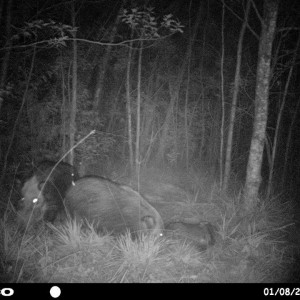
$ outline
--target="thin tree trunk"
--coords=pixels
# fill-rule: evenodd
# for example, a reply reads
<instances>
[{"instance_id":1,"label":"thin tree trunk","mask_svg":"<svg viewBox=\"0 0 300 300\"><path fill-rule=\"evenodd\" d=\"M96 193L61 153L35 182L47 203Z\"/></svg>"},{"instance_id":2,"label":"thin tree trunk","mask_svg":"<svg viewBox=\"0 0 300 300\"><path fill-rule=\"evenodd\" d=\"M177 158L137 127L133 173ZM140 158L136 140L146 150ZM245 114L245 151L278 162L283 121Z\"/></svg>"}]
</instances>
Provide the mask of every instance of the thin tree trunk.
<instances>
[{"instance_id":1,"label":"thin tree trunk","mask_svg":"<svg viewBox=\"0 0 300 300\"><path fill-rule=\"evenodd\" d=\"M132 129L132 115L131 108L130 89L130 74L131 66L132 54L133 50L132 47L132 43L131 41L129 49L127 65L126 80L126 99L127 117L128 137L129 155L130 169L130 173L132 172L134 168L133 149L132 144L133 146Z\"/></svg>"},{"instance_id":2,"label":"thin tree trunk","mask_svg":"<svg viewBox=\"0 0 300 300\"><path fill-rule=\"evenodd\" d=\"M192 54L191 47L189 47L188 52L188 56L187 75L187 80L185 96L185 107L184 115L185 135L185 146L186 150L185 151L186 157L185 161L186 165L186 169L188 170L189 164L189 139L188 120L188 105L189 93L190 79L191 59ZM192 37L191 32L191 18L189 18L190 39L191 37ZM199 10L197 17L196 25L198 20L199 23L199 18L200 12ZM190 15L192 1L191 3L190 1L189 14ZM191 40L190 40L189 45L191 45L192 44ZM193 31L196 32L196 30Z\"/></svg>"},{"instance_id":3,"label":"thin tree trunk","mask_svg":"<svg viewBox=\"0 0 300 300\"><path fill-rule=\"evenodd\" d=\"M120 91L123 87L123 83L124 83L126 79L124 80L123 78L124 82L120 82L119 88L117 93L116 94L113 98L113 102L111 110L113 113L110 114L110 116L108 124L106 130L107 133L109 133L113 130L113 126L115 126L117 118L119 122L119 117L116 113L118 108L118 101L120 93ZM123 136L126 136L126 132L125 135ZM126 128L125 129L126 131Z\"/></svg>"},{"instance_id":4,"label":"thin tree trunk","mask_svg":"<svg viewBox=\"0 0 300 300\"><path fill-rule=\"evenodd\" d=\"M111 32L109 40L109 44L106 48L104 56L102 65L99 68L98 76L94 95L94 109L98 111L100 111L101 105L101 100L102 92L104 84L104 80L105 74L109 60L111 53L111 51L113 46L112 44L115 38L115 36L117 31L117 27L119 23L119 19L120 13L119 13L117 17L114 25ZM122 7L121 7L120 11L121 11Z\"/></svg>"},{"instance_id":5,"label":"thin tree trunk","mask_svg":"<svg viewBox=\"0 0 300 300\"><path fill-rule=\"evenodd\" d=\"M178 97L179 89L177 84L177 87L173 87L171 83L169 83L170 101L169 105L168 106L164 123L162 126L162 133L160 137L160 140L157 153L157 157L159 162L163 162L164 152L168 133L171 121L171 118L175 104L176 100Z\"/></svg>"},{"instance_id":6,"label":"thin tree trunk","mask_svg":"<svg viewBox=\"0 0 300 300\"><path fill-rule=\"evenodd\" d=\"M2 13L3 13L4 1L0 1L0 25L2 22L1 23L2 20L2 16L3 18Z\"/></svg>"},{"instance_id":7,"label":"thin tree trunk","mask_svg":"<svg viewBox=\"0 0 300 300\"><path fill-rule=\"evenodd\" d=\"M138 71L137 92L137 101L136 122L136 134L135 161L136 173L138 184L138 192L139 190L139 183L140 163L140 126L141 120L140 122L140 117L141 111L140 113L141 103L141 83L142 77L141 79L142 59L142 55L143 41L141 41L139 52L138 63Z\"/></svg>"},{"instance_id":8,"label":"thin tree trunk","mask_svg":"<svg viewBox=\"0 0 300 300\"><path fill-rule=\"evenodd\" d=\"M237 60L235 74L233 94L232 101L230 116L230 120L229 124L227 141L225 162L224 175L223 189L227 191L230 177L231 169L231 160L233 139L233 135L235 120L237 104L239 90L240 82L240 73L242 56L243 42L245 31L247 26L249 10L250 10L250 1L248 0L247 3L244 20L241 28L239 38L237 50Z\"/></svg>"},{"instance_id":9,"label":"thin tree trunk","mask_svg":"<svg viewBox=\"0 0 300 300\"><path fill-rule=\"evenodd\" d=\"M141 126L142 131L141 133L140 150L140 154L142 157L144 164L147 164L147 160L149 157L149 150L152 146L148 144L151 139L151 136L153 136L153 125L155 113L155 107L154 103L157 103L157 95L160 91L159 82L159 76L157 75L157 71L158 59L156 59L153 68L152 68L150 77L148 81L149 82L146 94L149 95L153 95L150 97L145 102L143 106L143 110Z\"/></svg>"},{"instance_id":10,"label":"thin tree trunk","mask_svg":"<svg viewBox=\"0 0 300 300\"><path fill-rule=\"evenodd\" d=\"M202 55L202 60L200 68L200 73L201 89L201 93L200 97L201 101L200 105L201 109L200 108L201 114L200 112L201 117L200 126L200 140L199 151L198 158L199 156L199 161L202 162L204 161L203 155L206 143L205 144L206 136L206 117L205 100L204 102L205 96L205 89L203 81L203 56L205 55ZM202 53L204 53L204 44L202 48ZM205 42L206 41L202 42L205 43Z\"/></svg>"},{"instance_id":11,"label":"thin tree trunk","mask_svg":"<svg viewBox=\"0 0 300 300\"><path fill-rule=\"evenodd\" d=\"M158 74L158 64L159 60L157 56L154 64L149 81L147 92L146 94L151 95L147 100L143 106L143 113L142 115L143 119L141 127L142 128L140 146L140 151L143 160L143 164L146 165L150 157L152 151L152 147L154 146L156 138L159 132L158 128L155 134L154 132L156 116L155 112L156 108L155 103L158 103L159 99L158 100L160 91L165 84L160 84L160 77Z\"/></svg>"},{"instance_id":12,"label":"thin tree trunk","mask_svg":"<svg viewBox=\"0 0 300 300\"><path fill-rule=\"evenodd\" d=\"M206 134L206 130L205 126L206 124L206 120L205 115L206 113L204 105L204 91L202 91L201 94L202 94L201 99L201 117L202 119L200 123L201 125L200 134L201 142L200 140L199 154L199 158L200 162L203 162L203 156L205 145ZM203 87L203 84L202 85Z\"/></svg>"},{"instance_id":13,"label":"thin tree trunk","mask_svg":"<svg viewBox=\"0 0 300 300\"><path fill-rule=\"evenodd\" d=\"M162 133L159 144L157 153L157 157L159 161L163 161L164 152L166 144L166 136L169 131L171 118L176 102L179 98L179 94L185 71L185 66L187 65L191 55L192 50L199 27L201 16L201 4L200 4L197 16L193 30L193 35L191 39L184 59L180 70L181 70L174 86L172 88L172 84L169 83L170 96L171 98L167 111L166 117L163 126ZM175 144L176 146L178 138L176 139ZM188 90L188 85L187 88Z\"/></svg>"},{"instance_id":14,"label":"thin tree trunk","mask_svg":"<svg viewBox=\"0 0 300 300\"><path fill-rule=\"evenodd\" d=\"M189 94L190 76L191 55L191 52L190 51L189 56L187 70L187 83L185 97L185 110L184 114L185 124L185 130L186 152L186 168L188 171L189 165L189 124L188 120L189 116L188 104Z\"/></svg>"},{"instance_id":15,"label":"thin tree trunk","mask_svg":"<svg viewBox=\"0 0 300 300\"><path fill-rule=\"evenodd\" d=\"M220 184L220 188L222 188L223 184L223 159L224 141L225 111L224 87L224 27L225 7L224 3L223 1L222 10L222 22L221 33L222 37L221 64L221 71L220 69L221 75L221 100L222 104L221 109L222 107L221 118L220 139L219 161L219 172Z\"/></svg>"},{"instance_id":16,"label":"thin tree trunk","mask_svg":"<svg viewBox=\"0 0 300 300\"><path fill-rule=\"evenodd\" d=\"M61 117L62 127L61 131L62 139L62 154L64 154L67 152L66 133L66 122L67 110L67 106L65 92L65 88L66 88L65 84L65 80L63 64L62 52L61 54L61 82L62 98Z\"/></svg>"},{"instance_id":17,"label":"thin tree trunk","mask_svg":"<svg viewBox=\"0 0 300 300\"><path fill-rule=\"evenodd\" d=\"M200 162L203 162L203 156L205 145L205 141L206 135L205 137L206 131L206 110L204 106L205 93L205 89L203 79L204 61L204 57L206 41L206 37L207 19L204 24L203 31L203 36L202 51L200 67L199 72L200 72L201 92L201 116L202 120L201 121L200 139L199 155L198 155ZM206 15L208 15L209 11L209 0L207 3L207 11Z\"/></svg>"},{"instance_id":18,"label":"thin tree trunk","mask_svg":"<svg viewBox=\"0 0 300 300\"><path fill-rule=\"evenodd\" d=\"M259 43L259 47L257 71L255 101L255 108L254 125L247 168L246 180L244 192L244 209L247 211L251 211L255 206L258 200L258 193L261 181L261 169L265 139L268 114L268 107L269 87L271 75L271 64L272 46L275 34L278 8L278 0L264 0L264 19L261 25L262 29Z\"/></svg>"},{"instance_id":19,"label":"thin tree trunk","mask_svg":"<svg viewBox=\"0 0 300 300\"><path fill-rule=\"evenodd\" d=\"M75 28L76 24L75 17L75 4L76 3L72 2L72 25L74 29L72 33L73 37L73 55L72 76L72 97L70 113L70 142L69 146L70 148L69 163L72 164L74 163L74 152L73 147L75 143L76 123L77 101L77 49L76 32Z\"/></svg>"},{"instance_id":20,"label":"thin tree trunk","mask_svg":"<svg viewBox=\"0 0 300 300\"><path fill-rule=\"evenodd\" d=\"M192 50L198 31L200 27L199 26L202 14L202 5L200 2L196 20L191 35L191 41L190 39L187 55L188 64L187 65L187 80L185 98L185 115L184 113L185 119L185 137L186 145L185 143L186 153L186 167L188 170L189 164L189 125L190 125L192 121L189 117L189 113L188 102L189 98L190 76L191 63L192 55ZM190 6L192 3L191 1ZM191 6L190 9L191 11Z\"/></svg>"},{"instance_id":21,"label":"thin tree trunk","mask_svg":"<svg viewBox=\"0 0 300 300\"><path fill-rule=\"evenodd\" d=\"M13 0L9 0L7 4L6 11L6 22L5 33L7 41L6 47L3 59L2 60L0 74L0 90L4 89L7 75L7 73L9 62L11 50L11 9ZM3 97L0 92L0 112L1 110L3 101ZM3 7L3 3L2 2L1 7L2 8Z\"/></svg>"},{"instance_id":22,"label":"thin tree trunk","mask_svg":"<svg viewBox=\"0 0 300 300\"><path fill-rule=\"evenodd\" d=\"M16 130L20 120L23 110L26 101L28 96L29 91L29 87L32 76L35 61L36 51L36 47L34 47L34 50L31 65L26 84L26 88L23 96L21 106L18 113L16 120L13 127L12 133L8 147L4 157L4 161L0 180L0 185L1 185L4 179L8 162L8 157L12 148L14 140L16 134Z\"/></svg>"},{"instance_id":23,"label":"thin tree trunk","mask_svg":"<svg viewBox=\"0 0 300 300\"><path fill-rule=\"evenodd\" d=\"M285 186L287 175L286 177L287 172L288 160L288 154L290 153L290 149L291 145L293 128L296 121L298 115L298 111L300 106L300 100L299 98L294 112L293 113L292 121L291 122L288 133L288 136L285 149L284 162L284 166L281 186L282 184L282 189L284 189L284 184Z\"/></svg>"},{"instance_id":24,"label":"thin tree trunk","mask_svg":"<svg viewBox=\"0 0 300 300\"><path fill-rule=\"evenodd\" d=\"M140 146L140 155L142 155L143 163L147 165L147 159L145 155L145 154L149 152L149 148L152 146L149 143L153 134L153 127L155 112L155 107L153 103L149 102L150 103L145 103L143 106L143 119L141 127L142 128Z\"/></svg>"},{"instance_id":25,"label":"thin tree trunk","mask_svg":"<svg viewBox=\"0 0 300 300\"><path fill-rule=\"evenodd\" d=\"M277 120L276 124L274 140L271 156L271 163L269 169L269 175L267 189L267 198L268 196L269 198L272 193L274 168L276 155L277 151L277 147L279 132L283 111L284 110L287 97L288 90L292 76L294 68L296 64L296 60L299 48L300 42L300 35L299 35L296 47L294 54L289 71L283 95L283 99L281 103Z\"/></svg>"}]
</instances>

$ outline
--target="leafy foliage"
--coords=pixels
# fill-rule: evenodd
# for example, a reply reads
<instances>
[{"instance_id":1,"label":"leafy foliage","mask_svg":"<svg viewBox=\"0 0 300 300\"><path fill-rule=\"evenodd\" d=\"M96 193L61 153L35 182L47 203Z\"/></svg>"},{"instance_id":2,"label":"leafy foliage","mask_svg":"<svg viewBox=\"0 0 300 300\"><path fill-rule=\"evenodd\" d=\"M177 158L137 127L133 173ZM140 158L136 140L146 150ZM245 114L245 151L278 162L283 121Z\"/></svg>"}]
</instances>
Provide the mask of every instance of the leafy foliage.
<instances>
[{"instance_id":1,"label":"leafy foliage","mask_svg":"<svg viewBox=\"0 0 300 300\"><path fill-rule=\"evenodd\" d=\"M35 41L35 42L48 44L48 46L60 46L58 45L66 46L66 39L67 41L71 35L72 37L72 32L77 30L77 28L73 28L72 26L64 24L51 20L47 22L43 20L37 20L30 22L25 22L25 25L16 32L11 38L15 43Z\"/></svg>"},{"instance_id":2,"label":"leafy foliage","mask_svg":"<svg viewBox=\"0 0 300 300\"><path fill-rule=\"evenodd\" d=\"M153 7L147 7L143 9L135 8L129 9L131 10L125 9L123 10L120 16L122 22L128 25L132 30L140 32L140 37L147 39L156 39L162 37L162 32L165 30L169 30L171 34L177 33L178 32L183 33L182 29L184 26L178 21L174 20L172 14L164 15L162 20L160 22L155 15Z\"/></svg>"}]
</instances>

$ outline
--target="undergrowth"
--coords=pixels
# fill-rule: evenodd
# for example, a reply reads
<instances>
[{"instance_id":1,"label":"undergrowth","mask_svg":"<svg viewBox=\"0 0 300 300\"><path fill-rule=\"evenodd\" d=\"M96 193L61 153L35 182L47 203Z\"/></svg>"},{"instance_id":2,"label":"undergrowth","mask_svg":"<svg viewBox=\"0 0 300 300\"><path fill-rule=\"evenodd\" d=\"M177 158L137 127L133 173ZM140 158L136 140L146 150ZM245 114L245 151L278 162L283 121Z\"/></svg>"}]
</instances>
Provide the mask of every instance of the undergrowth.
<instances>
[{"instance_id":1,"label":"undergrowth","mask_svg":"<svg viewBox=\"0 0 300 300\"><path fill-rule=\"evenodd\" d=\"M133 240L129 232L121 236L115 237L109 234L97 234L92 226L85 226L72 220L60 225L43 224L39 229L34 231L20 232L16 225L15 218L16 213L9 201L0 222L0 262L1 282L177 282L286 282L291 280L290 269L294 262L293 249L288 241L288 237L293 224L291 204L279 198L274 198L261 201L261 205L250 215L242 218L239 214L240 200L239 194L230 197L219 192L215 187L210 193L210 197L205 201L218 207L218 214L211 220L216 228L215 236L216 242L213 246L203 251L199 251L193 244L183 239L176 239L166 234L162 237L142 234ZM193 201L186 205L192 208L205 202L197 197L202 187L195 188L195 182L192 188L187 187L186 192ZM165 190L172 189L172 184L168 183Z\"/></svg>"}]
</instances>

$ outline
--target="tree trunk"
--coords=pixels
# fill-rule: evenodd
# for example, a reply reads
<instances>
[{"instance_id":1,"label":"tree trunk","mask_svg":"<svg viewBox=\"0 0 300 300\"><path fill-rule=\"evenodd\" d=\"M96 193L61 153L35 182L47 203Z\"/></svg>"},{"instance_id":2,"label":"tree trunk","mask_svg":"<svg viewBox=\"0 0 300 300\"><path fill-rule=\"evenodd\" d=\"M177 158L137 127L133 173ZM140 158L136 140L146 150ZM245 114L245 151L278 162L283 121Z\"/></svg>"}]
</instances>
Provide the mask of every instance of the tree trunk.
<instances>
[{"instance_id":1,"label":"tree trunk","mask_svg":"<svg viewBox=\"0 0 300 300\"><path fill-rule=\"evenodd\" d=\"M271 64L272 46L275 34L278 6L278 0L264 0L264 16L259 44L258 62L257 69L255 100L255 111L253 131L247 168L246 180L244 192L244 209L249 212L254 208L258 200L258 193L261 180L261 169L263 154L267 120L268 116L268 108L269 86L271 75Z\"/></svg>"},{"instance_id":2,"label":"tree trunk","mask_svg":"<svg viewBox=\"0 0 300 300\"><path fill-rule=\"evenodd\" d=\"M185 146L186 151L185 153L186 155L185 160L186 168L188 171L189 165L189 121L189 108L188 104L189 96L190 78L191 62L191 55L192 57L191 50L188 56L190 58L188 59L187 72L187 80L185 98L184 120L185 130Z\"/></svg>"},{"instance_id":3,"label":"tree trunk","mask_svg":"<svg viewBox=\"0 0 300 300\"><path fill-rule=\"evenodd\" d=\"M67 103L65 93L66 86L65 85L65 77L64 72L63 61L62 52L60 57L61 59L60 63L61 62L60 66L61 68L61 83L62 97L61 116L61 130L62 142L62 146L61 153L64 154L67 152L66 128L67 126L66 122L67 110Z\"/></svg>"},{"instance_id":4,"label":"tree trunk","mask_svg":"<svg viewBox=\"0 0 300 300\"><path fill-rule=\"evenodd\" d=\"M73 33L72 31L73 37L73 56L72 77L72 97L70 113L70 145L69 143L70 149L70 153L68 162L71 164L75 163L74 162L74 151L73 147L75 143L76 123L77 100L77 49L76 32L75 28L76 24L75 19L75 4L76 3L72 2L72 25L74 29Z\"/></svg>"},{"instance_id":5,"label":"tree trunk","mask_svg":"<svg viewBox=\"0 0 300 300\"><path fill-rule=\"evenodd\" d=\"M284 166L282 176L282 183L281 181L282 188L284 191L286 184L287 186L289 182L290 184L290 180L287 180L288 164L288 163L289 154L292 152L291 145L293 133L293 129L297 119L298 113L300 106L300 99L298 99L296 107L292 114L291 121L291 123L288 129L288 135L285 149L284 160Z\"/></svg>"},{"instance_id":6,"label":"tree trunk","mask_svg":"<svg viewBox=\"0 0 300 300\"><path fill-rule=\"evenodd\" d=\"M237 104L239 90L240 82L240 72L242 56L243 40L248 20L248 16L250 8L250 0L248 0L247 3L244 20L241 28L239 38L237 50L237 60L235 73L234 86L233 92L231 109L230 116L230 120L229 124L227 141L226 152L225 163L224 174L223 189L227 191L230 177L231 169L231 159L232 151L233 135L235 120Z\"/></svg>"},{"instance_id":7,"label":"tree trunk","mask_svg":"<svg viewBox=\"0 0 300 300\"><path fill-rule=\"evenodd\" d=\"M1 22L2 20L3 15L2 17L4 5L4 1L1 1L0 4L0 23L3 23Z\"/></svg>"},{"instance_id":8,"label":"tree trunk","mask_svg":"<svg viewBox=\"0 0 300 300\"><path fill-rule=\"evenodd\" d=\"M141 79L142 61L142 57L143 41L141 41L140 46L138 60L138 73L137 92L137 96L136 125L136 133L135 162L136 172L138 187L138 192L139 190L139 186L140 160L140 137L141 127L140 129L141 123L141 95L141 83L142 77Z\"/></svg>"},{"instance_id":9,"label":"tree trunk","mask_svg":"<svg viewBox=\"0 0 300 300\"><path fill-rule=\"evenodd\" d=\"M225 7L224 3L223 1L222 10L222 15L221 36L221 42L222 40L221 47L221 64L220 68L221 82L221 88L220 86L221 94L221 119L220 138L219 161L219 172L220 184L220 188L222 188L223 184L223 157L224 141L225 111L224 87L224 49L224 27Z\"/></svg>"},{"instance_id":10,"label":"tree trunk","mask_svg":"<svg viewBox=\"0 0 300 300\"><path fill-rule=\"evenodd\" d=\"M1 172L0 185L1 186L5 177L8 163L8 158L11 150L13 146L13 144L16 134L17 127L21 118L24 106L26 102L31 91L29 90L30 84L30 82L32 78L33 70L35 62L36 52L36 47L34 47L33 55L29 73L27 79L26 86L22 99L21 105L14 124L11 137L9 143L9 144L4 157L3 167Z\"/></svg>"},{"instance_id":11,"label":"tree trunk","mask_svg":"<svg viewBox=\"0 0 300 300\"><path fill-rule=\"evenodd\" d=\"M130 175L134 168L133 152L133 148L132 127L132 118L130 92L130 76L131 64L133 48L132 47L132 41L130 44L128 55L127 67L126 76L126 100L127 120L128 140L129 151L130 173ZM133 35L132 33L131 38Z\"/></svg>"},{"instance_id":12,"label":"tree trunk","mask_svg":"<svg viewBox=\"0 0 300 300\"><path fill-rule=\"evenodd\" d=\"M109 40L109 44L106 49L104 56L103 61L101 65L98 69L98 73L97 78L95 92L93 96L94 96L94 109L98 111L99 113L101 110L101 105L104 105L101 102L102 93L104 82L105 73L107 68L112 48L112 44L115 38L115 37L117 30L117 26L119 22L119 17L120 13L119 13L116 20L111 32ZM104 109L103 107L103 111L104 113Z\"/></svg>"},{"instance_id":13,"label":"tree trunk","mask_svg":"<svg viewBox=\"0 0 300 300\"><path fill-rule=\"evenodd\" d=\"M166 145L167 137L171 124L171 120L172 114L174 110L175 103L178 98L179 88L180 84L175 87L174 88L171 82L169 83L170 101L170 102L167 109L164 123L162 126L162 135L161 133L157 154L157 159L159 162L163 162L165 149Z\"/></svg>"},{"instance_id":14,"label":"tree trunk","mask_svg":"<svg viewBox=\"0 0 300 300\"><path fill-rule=\"evenodd\" d=\"M185 97L185 107L184 113L185 135L185 153L186 155L185 160L186 168L188 171L189 165L189 150L190 138L189 129L191 122L192 124L192 119L190 118L188 100L189 102L189 96L191 77L191 69L192 51L194 43L195 40L200 27L201 26L199 26L202 15L202 8L203 6L200 2L196 20L193 29L190 33L190 37L189 46L187 50L187 79ZM192 2L190 2L190 7L189 11L191 11L191 6ZM191 24L189 24L189 28L191 28Z\"/></svg>"},{"instance_id":15,"label":"tree trunk","mask_svg":"<svg viewBox=\"0 0 300 300\"><path fill-rule=\"evenodd\" d=\"M0 74L0 112L2 105L3 101L3 97L1 94L1 90L5 89L5 85L7 74L11 50L11 9L13 0L9 0L7 4L6 11L6 20L5 34L7 41L6 47L3 59L2 60ZM2 4L1 5L1 9L3 6L4 0ZM2 11L0 17L2 18Z\"/></svg>"},{"instance_id":16,"label":"tree trunk","mask_svg":"<svg viewBox=\"0 0 300 300\"><path fill-rule=\"evenodd\" d=\"M275 160L276 156L278 139L282 116L283 116L283 110L284 110L287 97L287 95L291 80L294 68L296 64L296 60L300 44L300 35L299 35L296 47L292 61L289 71L287 79L284 90L283 97L280 107L276 124L274 140L273 145L271 151L271 163L269 167L269 173L267 189L267 197L270 197L273 191L273 179Z\"/></svg>"},{"instance_id":17,"label":"tree trunk","mask_svg":"<svg viewBox=\"0 0 300 300\"><path fill-rule=\"evenodd\" d=\"M174 111L175 105L179 98L179 94L181 86L183 82L183 77L185 73L185 69L189 62L193 46L195 42L197 33L199 29L199 24L201 19L202 5L200 4L198 12L197 17L193 30L193 34L189 42L184 60L183 60L177 80L173 83L169 82L170 100L169 106L168 106L164 123L162 126L162 133L160 139L157 153L156 157L158 161L163 161L165 149L166 145L167 145L166 140L171 124L171 117L173 112L176 118L176 114ZM177 145L177 140L173 144ZM188 152L188 142L186 148ZM176 122L175 120L174 125L175 127ZM187 90L189 87L187 84ZM189 138L186 136L187 140Z\"/></svg>"}]
</instances>

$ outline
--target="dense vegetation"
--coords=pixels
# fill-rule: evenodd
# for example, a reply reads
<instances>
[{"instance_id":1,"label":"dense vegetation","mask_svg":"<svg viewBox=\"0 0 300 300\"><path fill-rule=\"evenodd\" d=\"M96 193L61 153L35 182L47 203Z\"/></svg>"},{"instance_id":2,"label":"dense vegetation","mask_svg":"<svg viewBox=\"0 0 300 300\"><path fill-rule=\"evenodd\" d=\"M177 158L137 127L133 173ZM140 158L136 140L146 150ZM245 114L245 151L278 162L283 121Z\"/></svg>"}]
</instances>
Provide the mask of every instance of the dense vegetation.
<instances>
[{"instance_id":1,"label":"dense vegetation","mask_svg":"<svg viewBox=\"0 0 300 300\"><path fill-rule=\"evenodd\" d=\"M297 211L297 198L300 174L299 153L299 48L300 42L299 25L300 9L298 0L232 1L103 1L21 1L7 0L0 3L0 59L0 103L1 257L0 272L9 274L5 280L15 281L126 282L138 281L145 282L221 282L290 281L290 266L294 264L298 246L293 219ZM64 160L76 165L81 176L89 174L101 175L132 186L141 192L160 213L166 223L175 218L209 222L215 225L216 244L200 254L184 250L185 244L174 245L170 240L131 242L124 237L112 242L95 235L93 229L80 231L73 223L61 228L42 228L42 233L18 233L15 222L15 204L20 197L15 178L23 178L31 164L43 159ZM261 147L261 162L256 160L259 177L249 173L253 163L249 163L255 137ZM109 268L111 274L90 277L90 265L104 254L112 256L97 267L98 271ZM245 182L249 192L256 183L259 192L251 201L242 196ZM269 107L264 113L266 129L257 122L260 101ZM85 277L69 278L75 267L85 268ZM260 141L254 132L255 124L262 128ZM82 265L64 259L72 254ZM262 56L270 65L265 70L260 63ZM264 81L258 80L261 72L269 72ZM273 20L275 25L272 39L268 37ZM276 18L269 13L275 2ZM251 203L251 209L242 210L244 203ZM269 45L271 53L264 52L263 45ZM154 264L145 272L145 264L150 262ZM89 253L86 263L84 253Z\"/></svg>"}]
</instances>

